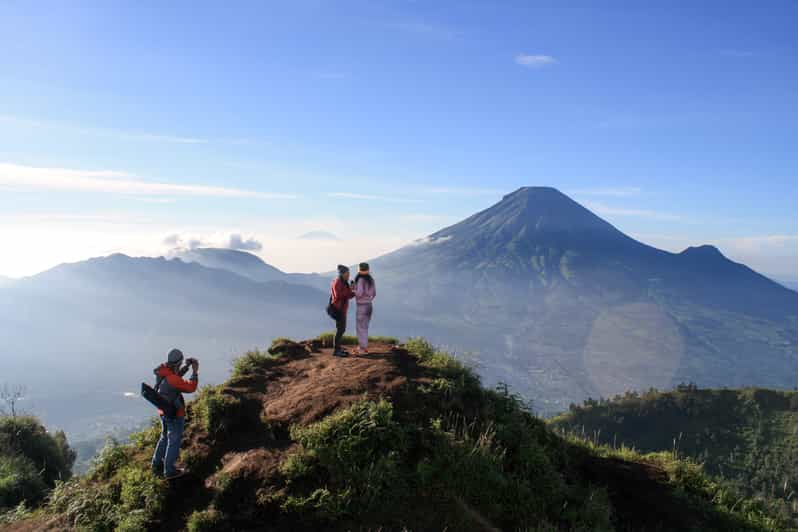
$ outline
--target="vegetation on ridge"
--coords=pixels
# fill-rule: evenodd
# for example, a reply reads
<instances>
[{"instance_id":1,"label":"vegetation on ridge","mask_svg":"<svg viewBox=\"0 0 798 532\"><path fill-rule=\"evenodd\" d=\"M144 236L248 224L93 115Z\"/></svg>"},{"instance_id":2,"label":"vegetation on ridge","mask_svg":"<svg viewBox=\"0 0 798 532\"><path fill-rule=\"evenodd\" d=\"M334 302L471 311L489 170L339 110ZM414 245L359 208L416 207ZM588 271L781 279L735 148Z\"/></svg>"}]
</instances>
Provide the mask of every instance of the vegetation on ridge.
<instances>
[{"instance_id":1,"label":"vegetation on ridge","mask_svg":"<svg viewBox=\"0 0 798 532\"><path fill-rule=\"evenodd\" d=\"M475 374L455 359L417 338L399 348L362 358L338 359L313 354L314 341L298 344L282 339L271 348L272 354L250 352L236 363L233 378L221 386L206 387L190 405L183 458L193 473L171 485L152 476L148 463L158 432L157 425L136 435L130 444L107 446L87 476L59 484L39 520L86 530L257 530L267 523L275 530L440 530L445 529L560 530L768 530L778 527L754 502L744 501L704 477L699 466L666 456L617 455L609 449L562 438L529 412L524 403L504 387L487 391Z\"/></svg>"}]
</instances>

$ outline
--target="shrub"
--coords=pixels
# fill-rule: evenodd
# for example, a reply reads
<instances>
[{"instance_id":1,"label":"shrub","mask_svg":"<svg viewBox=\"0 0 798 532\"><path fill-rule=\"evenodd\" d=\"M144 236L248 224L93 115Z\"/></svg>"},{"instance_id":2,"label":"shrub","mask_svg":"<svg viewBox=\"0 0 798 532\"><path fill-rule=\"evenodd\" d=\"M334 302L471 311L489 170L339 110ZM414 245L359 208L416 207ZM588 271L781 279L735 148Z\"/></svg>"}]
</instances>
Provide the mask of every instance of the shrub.
<instances>
[{"instance_id":1,"label":"shrub","mask_svg":"<svg viewBox=\"0 0 798 532\"><path fill-rule=\"evenodd\" d=\"M196 400L191 403L192 412L207 432L213 436L218 436L226 433L234 427L241 419L241 401L237 398L224 392L222 386L209 386L203 388Z\"/></svg>"},{"instance_id":2,"label":"shrub","mask_svg":"<svg viewBox=\"0 0 798 532\"><path fill-rule=\"evenodd\" d=\"M76 457L75 453L70 449L63 432L57 432L53 435L49 434L46 429L36 418L29 416L7 417L0 417L0 453L7 454L19 454L30 460L39 471L46 485L52 488L56 480L68 480L71 475L71 469Z\"/></svg>"},{"instance_id":3,"label":"shrub","mask_svg":"<svg viewBox=\"0 0 798 532\"><path fill-rule=\"evenodd\" d=\"M119 472L119 477L121 482L120 499L122 510L126 512L138 510L143 511L146 516L153 516L162 510L166 491L165 482L157 478L147 469L134 466L128 466Z\"/></svg>"},{"instance_id":4,"label":"shrub","mask_svg":"<svg viewBox=\"0 0 798 532\"><path fill-rule=\"evenodd\" d=\"M50 495L49 510L64 516L72 526L80 530L89 530L93 532L112 532L121 519L122 513L118 504L119 490L119 484L109 482L103 483L90 482L85 479L76 479L63 483L58 483Z\"/></svg>"},{"instance_id":5,"label":"shrub","mask_svg":"<svg viewBox=\"0 0 798 532\"><path fill-rule=\"evenodd\" d=\"M254 374L267 367L270 363L274 361L275 357L267 353L263 353L258 350L252 350L239 357L234 360L233 365L232 377L235 378Z\"/></svg>"},{"instance_id":6,"label":"shrub","mask_svg":"<svg viewBox=\"0 0 798 532\"><path fill-rule=\"evenodd\" d=\"M385 402L362 401L307 427L295 426L291 428L291 436L302 445L302 450L285 461L282 469L290 483L300 483L313 477L325 487L306 493L291 493L282 507L287 511L310 512L323 519L336 519L353 512L366 513L373 510L385 500L394 500L401 496L405 483L400 466L401 457L406 451L406 437L401 427L393 418L392 404Z\"/></svg>"},{"instance_id":7,"label":"shrub","mask_svg":"<svg viewBox=\"0 0 798 532\"><path fill-rule=\"evenodd\" d=\"M28 416L10 417L0 417L0 509L15 507L21 503L36 504L44 498L48 489L53 487L57 481L70 479L72 466L76 458L76 454L68 445L65 434L60 430L52 436L36 418Z\"/></svg>"},{"instance_id":8,"label":"shrub","mask_svg":"<svg viewBox=\"0 0 798 532\"><path fill-rule=\"evenodd\" d=\"M122 444L110 437L101 451L93 461L91 468L89 472L89 477L94 480L107 480L114 476L117 472L130 463L131 459L130 447Z\"/></svg>"},{"instance_id":9,"label":"shrub","mask_svg":"<svg viewBox=\"0 0 798 532\"><path fill-rule=\"evenodd\" d=\"M211 532L217 529L223 519L221 515L218 511L212 509L193 512L189 517L186 525L189 532Z\"/></svg>"},{"instance_id":10,"label":"shrub","mask_svg":"<svg viewBox=\"0 0 798 532\"><path fill-rule=\"evenodd\" d=\"M32 505L37 503L44 497L47 487L42 477L38 474L38 470L31 460L21 455L0 455L0 509L12 508L24 502Z\"/></svg>"},{"instance_id":11,"label":"shrub","mask_svg":"<svg viewBox=\"0 0 798 532\"><path fill-rule=\"evenodd\" d=\"M159 418L154 418L148 427L140 431L134 433L130 436L130 440L136 448L143 451L152 452L158 441L162 430L161 421Z\"/></svg>"}]
</instances>

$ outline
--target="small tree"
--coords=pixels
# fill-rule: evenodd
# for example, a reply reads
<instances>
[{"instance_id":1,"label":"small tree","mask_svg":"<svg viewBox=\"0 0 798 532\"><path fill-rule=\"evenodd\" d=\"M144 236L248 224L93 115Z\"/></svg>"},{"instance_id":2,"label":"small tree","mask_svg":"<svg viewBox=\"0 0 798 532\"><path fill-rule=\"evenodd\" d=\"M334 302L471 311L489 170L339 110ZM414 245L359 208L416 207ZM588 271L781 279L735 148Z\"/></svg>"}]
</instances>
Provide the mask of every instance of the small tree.
<instances>
[{"instance_id":1,"label":"small tree","mask_svg":"<svg viewBox=\"0 0 798 532\"><path fill-rule=\"evenodd\" d=\"M21 385L10 385L6 382L0 389L0 403L6 405L0 409L4 415L9 415L13 418L15 418L17 414L17 403L25 396L25 387Z\"/></svg>"}]
</instances>

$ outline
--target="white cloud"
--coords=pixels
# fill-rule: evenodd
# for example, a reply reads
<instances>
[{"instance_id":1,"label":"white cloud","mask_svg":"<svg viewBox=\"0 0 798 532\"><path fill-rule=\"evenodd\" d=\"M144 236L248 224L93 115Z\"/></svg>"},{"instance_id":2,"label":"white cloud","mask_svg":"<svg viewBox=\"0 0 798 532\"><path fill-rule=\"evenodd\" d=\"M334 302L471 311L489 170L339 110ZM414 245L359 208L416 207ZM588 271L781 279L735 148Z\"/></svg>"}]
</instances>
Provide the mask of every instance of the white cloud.
<instances>
[{"instance_id":1,"label":"white cloud","mask_svg":"<svg viewBox=\"0 0 798 532\"><path fill-rule=\"evenodd\" d=\"M552 65L558 63L557 59L549 55L527 54L517 54L514 61L519 65L530 68L540 68Z\"/></svg>"},{"instance_id":2,"label":"white cloud","mask_svg":"<svg viewBox=\"0 0 798 532\"><path fill-rule=\"evenodd\" d=\"M195 137L172 135L148 132L134 132L64 123L55 121L32 119L7 115L0 115L0 121L17 125L38 128L58 129L75 133L118 138L124 140L145 141L182 144L205 144L211 141L207 139Z\"/></svg>"},{"instance_id":3,"label":"white cloud","mask_svg":"<svg viewBox=\"0 0 798 532\"><path fill-rule=\"evenodd\" d=\"M366 194L358 193L339 192L335 193L329 193L328 196L333 198L357 200L376 201L410 203L419 202L423 200L391 196Z\"/></svg>"},{"instance_id":4,"label":"white cloud","mask_svg":"<svg viewBox=\"0 0 798 532\"><path fill-rule=\"evenodd\" d=\"M136 179L129 173L110 170L83 170L59 168L49 168L25 166L16 164L0 163L0 187L4 186L16 189L34 189L89 192L144 196L205 196L235 198L281 199L294 199L294 195L269 193L233 188L203 185L148 182Z\"/></svg>"},{"instance_id":5,"label":"white cloud","mask_svg":"<svg viewBox=\"0 0 798 532\"><path fill-rule=\"evenodd\" d=\"M596 188L578 189L570 191L572 194L577 195L596 196L619 197L631 197L638 196L642 193L642 189L638 187L600 187Z\"/></svg>"},{"instance_id":6,"label":"white cloud","mask_svg":"<svg viewBox=\"0 0 798 532\"><path fill-rule=\"evenodd\" d=\"M233 250L252 251L259 251L263 249L263 246L261 242L254 238L249 238L247 239L243 237L239 233L231 234L227 246L228 248Z\"/></svg>"},{"instance_id":7,"label":"white cloud","mask_svg":"<svg viewBox=\"0 0 798 532\"><path fill-rule=\"evenodd\" d=\"M452 236L448 236L435 238L429 236L412 241L406 247L417 246L427 246L438 245L450 240L451 240Z\"/></svg>"}]
</instances>

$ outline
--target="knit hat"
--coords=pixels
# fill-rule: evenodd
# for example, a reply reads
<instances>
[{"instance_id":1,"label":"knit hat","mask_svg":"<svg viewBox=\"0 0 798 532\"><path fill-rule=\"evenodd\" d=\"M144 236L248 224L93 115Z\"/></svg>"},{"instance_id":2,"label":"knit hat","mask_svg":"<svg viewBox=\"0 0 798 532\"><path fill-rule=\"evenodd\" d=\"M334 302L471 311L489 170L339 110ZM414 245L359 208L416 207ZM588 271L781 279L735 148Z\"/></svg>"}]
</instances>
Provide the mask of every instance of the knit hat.
<instances>
[{"instance_id":1,"label":"knit hat","mask_svg":"<svg viewBox=\"0 0 798 532\"><path fill-rule=\"evenodd\" d=\"M359 273L365 274L369 273L370 267L369 269L369 264L365 262L363 262L359 264L359 268L358 269Z\"/></svg>"},{"instance_id":2,"label":"knit hat","mask_svg":"<svg viewBox=\"0 0 798 532\"><path fill-rule=\"evenodd\" d=\"M342 275L348 272L349 272L349 268L347 266L343 265L338 265L337 268L339 275Z\"/></svg>"},{"instance_id":3,"label":"knit hat","mask_svg":"<svg viewBox=\"0 0 798 532\"><path fill-rule=\"evenodd\" d=\"M176 364L182 362L184 356L182 352L178 349L172 349L168 354L167 362L170 364Z\"/></svg>"}]
</instances>

